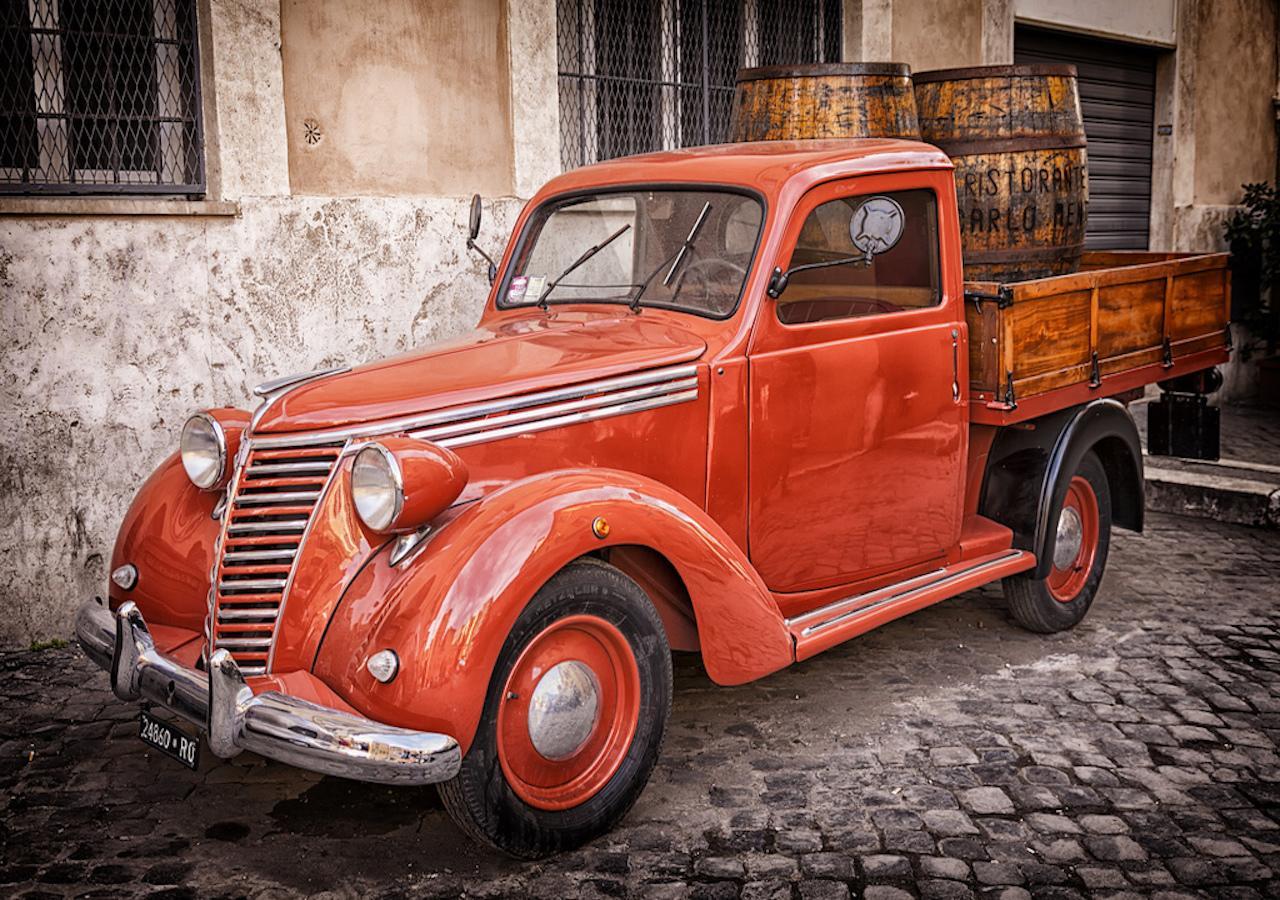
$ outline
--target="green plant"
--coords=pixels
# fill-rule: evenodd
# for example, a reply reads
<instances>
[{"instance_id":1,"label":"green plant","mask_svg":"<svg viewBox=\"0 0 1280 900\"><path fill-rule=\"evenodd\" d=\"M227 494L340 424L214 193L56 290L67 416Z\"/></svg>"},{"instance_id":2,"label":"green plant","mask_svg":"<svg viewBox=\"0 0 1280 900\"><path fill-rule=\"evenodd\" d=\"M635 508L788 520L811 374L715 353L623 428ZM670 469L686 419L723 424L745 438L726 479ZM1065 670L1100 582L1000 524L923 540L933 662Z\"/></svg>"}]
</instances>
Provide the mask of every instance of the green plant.
<instances>
[{"instance_id":1,"label":"green plant","mask_svg":"<svg viewBox=\"0 0 1280 900\"><path fill-rule=\"evenodd\" d=\"M39 652L54 649L61 649L68 646L68 641L60 638L53 638L42 640L33 640L28 649L33 652Z\"/></svg>"},{"instance_id":2,"label":"green plant","mask_svg":"<svg viewBox=\"0 0 1280 900\"><path fill-rule=\"evenodd\" d=\"M1261 342L1268 354L1275 354L1280 337L1280 191L1266 183L1244 184L1243 206L1227 218L1225 236L1232 254L1231 266L1233 279L1232 320L1243 325Z\"/></svg>"}]
</instances>

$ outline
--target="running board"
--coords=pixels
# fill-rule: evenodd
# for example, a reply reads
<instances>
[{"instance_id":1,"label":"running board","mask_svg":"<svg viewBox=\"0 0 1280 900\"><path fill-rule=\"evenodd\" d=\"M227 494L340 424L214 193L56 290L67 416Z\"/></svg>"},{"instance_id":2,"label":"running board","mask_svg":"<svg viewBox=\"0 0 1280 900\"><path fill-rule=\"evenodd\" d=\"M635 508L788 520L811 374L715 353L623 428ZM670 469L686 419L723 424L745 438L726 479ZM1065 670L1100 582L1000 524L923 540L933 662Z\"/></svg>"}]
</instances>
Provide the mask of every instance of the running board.
<instances>
[{"instance_id":1,"label":"running board","mask_svg":"<svg viewBox=\"0 0 1280 900\"><path fill-rule=\"evenodd\" d=\"M917 576L898 583L843 599L787 620L786 624L795 642L797 660L804 660L835 645L902 616L1000 578L1034 568L1036 561L1034 554L1020 550L1006 550L1000 552L964 561Z\"/></svg>"}]
</instances>

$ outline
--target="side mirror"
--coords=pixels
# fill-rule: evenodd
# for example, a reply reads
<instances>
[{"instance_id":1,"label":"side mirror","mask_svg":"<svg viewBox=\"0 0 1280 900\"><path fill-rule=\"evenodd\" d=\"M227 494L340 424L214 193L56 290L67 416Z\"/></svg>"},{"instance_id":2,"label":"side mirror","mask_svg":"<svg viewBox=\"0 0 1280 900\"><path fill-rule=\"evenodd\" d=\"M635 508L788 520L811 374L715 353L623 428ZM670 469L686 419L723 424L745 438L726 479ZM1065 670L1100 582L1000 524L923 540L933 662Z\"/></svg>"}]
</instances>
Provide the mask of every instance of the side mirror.
<instances>
[{"instance_id":1,"label":"side mirror","mask_svg":"<svg viewBox=\"0 0 1280 900\"><path fill-rule=\"evenodd\" d=\"M487 262L488 266L487 274L489 283L492 285L496 279L497 267L493 259L481 248L476 243L476 239L479 233L482 215L482 202L479 193L472 195L469 214L468 237L466 243L467 248L476 252Z\"/></svg>"},{"instance_id":2,"label":"side mirror","mask_svg":"<svg viewBox=\"0 0 1280 900\"><path fill-rule=\"evenodd\" d=\"M482 215L482 203L480 195L477 193L472 196L471 200L469 218L469 234L468 241L473 242L478 236L480 228Z\"/></svg>"}]
</instances>

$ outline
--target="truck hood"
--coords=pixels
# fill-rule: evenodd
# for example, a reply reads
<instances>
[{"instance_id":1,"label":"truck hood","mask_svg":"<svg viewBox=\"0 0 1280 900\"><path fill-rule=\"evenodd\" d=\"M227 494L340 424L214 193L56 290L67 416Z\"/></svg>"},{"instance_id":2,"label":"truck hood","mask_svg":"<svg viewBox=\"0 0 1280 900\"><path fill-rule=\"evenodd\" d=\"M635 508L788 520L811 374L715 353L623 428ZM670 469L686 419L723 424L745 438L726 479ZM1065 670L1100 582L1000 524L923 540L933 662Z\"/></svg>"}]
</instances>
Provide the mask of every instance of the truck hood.
<instances>
[{"instance_id":1,"label":"truck hood","mask_svg":"<svg viewBox=\"0 0 1280 900\"><path fill-rule=\"evenodd\" d=\"M254 433L286 433L341 427L420 413L462 404L503 397L697 359L707 348L702 339L667 320L624 312L603 314L561 312L549 317L504 319L481 326L455 339L312 381L286 392L259 420Z\"/></svg>"}]
</instances>

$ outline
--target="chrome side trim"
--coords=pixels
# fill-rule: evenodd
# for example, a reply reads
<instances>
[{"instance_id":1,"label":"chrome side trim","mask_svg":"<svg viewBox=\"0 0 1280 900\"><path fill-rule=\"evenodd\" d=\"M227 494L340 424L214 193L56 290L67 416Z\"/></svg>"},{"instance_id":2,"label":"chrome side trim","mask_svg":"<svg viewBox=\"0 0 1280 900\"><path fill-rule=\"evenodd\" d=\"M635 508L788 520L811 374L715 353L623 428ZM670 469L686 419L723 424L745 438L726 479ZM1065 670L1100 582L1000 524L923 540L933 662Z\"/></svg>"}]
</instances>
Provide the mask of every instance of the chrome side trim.
<instances>
[{"instance_id":1,"label":"chrome side trim","mask_svg":"<svg viewBox=\"0 0 1280 900\"><path fill-rule=\"evenodd\" d=\"M554 416L655 397L697 388L697 379L693 376L667 382L570 401L438 427L410 433L411 437L433 441L445 446L456 446L447 443L445 439L527 422L534 422Z\"/></svg>"},{"instance_id":2,"label":"chrome side trim","mask_svg":"<svg viewBox=\"0 0 1280 900\"><path fill-rule=\"evenodd\" d=\"M266 449L305 446L401 432L411 432L431 427L587 396L597 393L620 390L697 375L697 366L691 364L654 370L494 400L357 426L296 434L258 435L253 438L254 447Z\"/></svg>"},{"instance_id":3,"label":"chrome side trim","mask_svg":"<svg viewBox=\"0 0 1280 900\"><path fill-rule=\"evenodd\" d=\"M1014 549L961 569L950 571L939 569L881 588L835 601L820 608L786 620L785 625L792 630L800 628L800 637L806 637L837 624L866 615L888 604L906 600L927 590L935 589L985 570L1027 555L1025 551Z\"/></svg>"},{"instance_id":4,"label":"chrome side trim","mask_svg":"<svg viewBox=\"0 0 1280 900\"><path fill-rule=\"evenodd\" d=\"M562 415L525 424L483 431L478 433L440 440L439 445L450 448L463 447L523 434L529 434L565 426L686 402L697 398L698 392L696 388L673 394L667 394L651 399L627 402L602 407L588 411Z\"/></svg>"},{"instance_id":5,"label":"chrome side trim","mask_svg":"<svg viewBox=\"0 0 1280 900\"><path fill-rule=\"evenodd\" d=\"M131 601L113 612L99 602L89 601L80 608L75 627L78 640L89 659L108 672L116 695L127 701L142 700L163 706L207 733L211 752L226 759L244 750L315 772L382 784L413 785L436 783L454 778L461 764L461 748L451 735L398 728L270 690L255 695L245 682L245 673L226 650L217 650L209 657L209 674L182 665L157 650L142 615Z\"/></svg>"}]
</instances>

